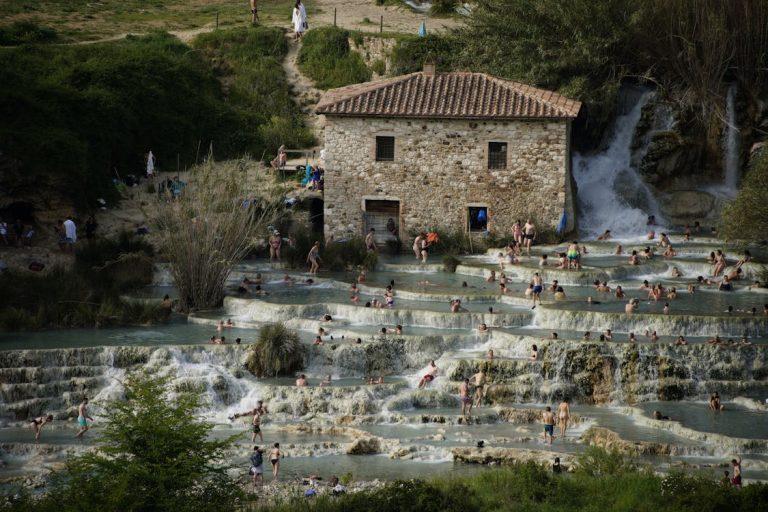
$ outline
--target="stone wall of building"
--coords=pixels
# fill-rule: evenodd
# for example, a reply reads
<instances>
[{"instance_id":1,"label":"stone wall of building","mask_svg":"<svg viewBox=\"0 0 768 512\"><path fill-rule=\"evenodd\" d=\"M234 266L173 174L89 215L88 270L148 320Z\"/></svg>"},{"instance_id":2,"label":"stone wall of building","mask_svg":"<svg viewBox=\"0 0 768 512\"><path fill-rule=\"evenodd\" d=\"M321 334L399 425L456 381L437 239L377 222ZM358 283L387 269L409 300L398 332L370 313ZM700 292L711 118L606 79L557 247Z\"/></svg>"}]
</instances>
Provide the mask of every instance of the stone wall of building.
<instances>
[{"instance_id":1,"label":"stone wall of building","mask_svg":"<svg viewBox=\"0 0 768 512\"><path fill-rule=\"evenodd\" d=\"M325 121L325 233L337 238L362 234L364 230L364 207L366 199L400 200L400 228L403 233L435 227L452 231L468 228L468 206L488 206L489 231L501 234L509 233L516 219L533 218L541 228L555 229L565 208L571 229L574 217L570 183L569 126L568 121L487 121L360 118L328 116ZM488 142L507 142L507 169L488 169ZM395 156L393 162L376 162L375 157L376 136L395 136Z\"/></svg>"}]
</instances>

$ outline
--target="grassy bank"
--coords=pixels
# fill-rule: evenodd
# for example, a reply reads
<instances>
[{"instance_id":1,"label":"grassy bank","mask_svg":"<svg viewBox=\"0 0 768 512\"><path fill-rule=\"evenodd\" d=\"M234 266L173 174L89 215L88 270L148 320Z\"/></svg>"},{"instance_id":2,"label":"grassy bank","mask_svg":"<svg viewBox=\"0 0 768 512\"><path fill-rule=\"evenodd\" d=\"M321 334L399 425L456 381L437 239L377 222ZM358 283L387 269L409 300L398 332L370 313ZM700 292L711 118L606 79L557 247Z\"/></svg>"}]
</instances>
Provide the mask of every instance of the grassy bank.
<instances>
[{"instance_id":1,"label":"grassy bank","mask_svg":"<svg viewBox=\"0 0 768 512\"><path fill-rule=\"evenodd\" d=\"M270 512L291 512L308 510L323 512L397 510L403 512L484 512L504 510L553 512L560 511L695 512L768 511L768 484L754 484L739 490L704 476L677 473L661 476L636 468L623 457L592 449L580 460L583 465L572 474L554 474L550 469L533 463L517 464L507 468L484 471L472 477L448 477L431 480L395 481L376 491L359 493L336 498L326 496L313 500L301 499L270 508Z\"/></svg>"},{"instance_id":2,"label":"grassy bank","mask_svg":"<svg viewBox=\"0 0 768 512\"><path fill-rule=\"evenodd\" d=\"M123 301L121 295L151 283L153 270L151 246L124 233L115 240L105 239L81 242L75 256L75 263L72 269L56 268L42 275L25 272L7 272L0 275L0 330L12 331L51 328L93 327L116 325L151 323L165 319L169 312L157 306Z\"/></svg>"},{"instance_id":3,"label":"grassy bank","mask_svg":"<svg viewBox=\"0 0 768 512\"><path fill-rule=\"evenodd\" d=\"M42 0L35 2L24 0L4 0L0 5L0 17L4 22L29 21L54 28L65 41L77 41L111 37L127 33L145 33L151 29L174 30L188 30L215 25L217 18L221 28L249 24L251 17L248 1L236 0L103 0L96 2L85 0ZM261 23L289 23L294 2L290 0L271 0L258 2ZM314 2L309 1L307 7L310 16L314 11Z\"/></svg>"},{"instance_id":4,"label":"grassy bank","mask_svg":"<svg viewBox=\"0 0 768 512\"><path fill-rule=\"evenodd\" d=\"M229 100L240 111L243 122L240 126L234 127L232 136L247 146L254 133L258 135L262 153L252 155L259 159L263 154L272 159L281 143L290 148L305 147L315 143L311 131L304 126L300 110L291 97L289 85L281 64L289 47L282 31L278 28L258 26L254 28L238 28L207 33L197 36L192 43L194 48L201 51L208 61L212 62L217 76L226 86L226 94Z\"/></svg>"},{"instance_id":5,"label":"grassy bank","mask_svg":"<svg viewBox=\"0 0 768 512\"><path fill-rule=\"evenodd\" d=\"M304 37L298 60L301 70L315 82L315 86L321 89L328 89L371 80L371 71L357 52L351 51L349 43L350 31L335 27L322 27L310 31Z\"/></svg>"},{"instance_id":6,"label":"grassy bank","mask_svg":"<svg viewBox=\"0 0 768 512\"><path fill-rule=\"evenodd\" d=\"M200 38L196 51L164 32L110 43L75 46L30 46L0 49L0 113L5 120L0 129L1 164L5 171L0 179L0 186L12 196L23 197L34 191L36 198L62 195L80 208L94 205L97 198L117 198L112 182L116 174L142 174L145 153L151 148L156 156L158 169L168 171L191 164L204 156L212 144L215 156L225 158L249 153L258 157L275 151L282 141L297 145L311 141L292 102L280 61L287 50L281 29L260 27L217 32Z\"/></svg>"}]
</instances>

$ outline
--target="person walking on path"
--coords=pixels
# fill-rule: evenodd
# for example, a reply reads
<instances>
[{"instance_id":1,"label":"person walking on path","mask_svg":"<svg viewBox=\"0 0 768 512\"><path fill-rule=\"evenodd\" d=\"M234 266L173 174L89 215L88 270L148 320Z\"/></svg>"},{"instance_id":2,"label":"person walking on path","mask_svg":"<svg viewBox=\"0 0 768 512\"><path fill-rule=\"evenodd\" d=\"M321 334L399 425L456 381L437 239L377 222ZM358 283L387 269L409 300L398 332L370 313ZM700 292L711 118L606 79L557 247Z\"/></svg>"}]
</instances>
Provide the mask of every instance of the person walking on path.
<instances>
[{"instance_id":1,"label":"person walking on path","mask_svg":"<svg viewBox=\"0 0 768 512\"><path fill-rule=\"evenodd\" d=\"M259 20L258 13L258 0L250 0L250 9L252 16L252 24L256 24Z\"/></svg>"},{"instance_id":2,"label":"person walking on path","mask_svg":"<svg viewBox=\"0 0 768 512\"><path fill-rule=\"evenodd\" d=\"M297 0L294 7L292 15L292 22L294 30L295 36L295 40L299 40L302 36L305 31L308 27L307 20L307 16L305 8L301 1L302 0Z\"/></svg>"}]
</instances>

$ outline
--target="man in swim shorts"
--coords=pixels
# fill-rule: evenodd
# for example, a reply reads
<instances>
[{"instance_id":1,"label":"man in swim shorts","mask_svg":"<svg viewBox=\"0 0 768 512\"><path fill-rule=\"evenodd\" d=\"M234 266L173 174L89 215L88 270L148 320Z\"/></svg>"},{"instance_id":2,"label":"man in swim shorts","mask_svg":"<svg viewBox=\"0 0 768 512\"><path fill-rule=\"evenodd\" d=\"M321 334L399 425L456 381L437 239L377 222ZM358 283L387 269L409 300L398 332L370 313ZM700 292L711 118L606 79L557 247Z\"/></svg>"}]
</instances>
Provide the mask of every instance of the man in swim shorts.
<instances>
[{"instance_id":1,"label":"man in swim shorts","mask_svg":"<svg viewBox=\"0 0 768 512\"><path fill-rule=\"evenodd\" d=\"M555 418L550 406L547 406L542 416L542 420L544 425L544 440L546 443L548 438L549 439L548 443L551 445L554 439L554 434Z\"/></svg>"},{"instance_id":2,"label":"man in swim shorts","mask_svg":"<svg viewBox=\"0 0 768 512\"><path fill-rule=\"evenodd\" d=\"M537 300L540 305L541 301L540 295L543 290L543 280L537 271L533 277L531 281L531 285L533 286L531 295L533 300L533 305L532 309L535 309Z\"/></svg>"},{"instance_id":3,"label":"man in swim shorts","mask_svg":"<svg viewBox=\"0 0 768 512\"><path fill-rule=\"evenodd\" d=\"M260 450L258 446L254 446L253 451L250 457L250 468L249 473L251 474L254 488L263 481L263 450Z\"/></svg>"},{"instance_id":4,"label":"man in swim shorts","mask_svg":"<svg viewBox=\"0 0 768 512\"><path fill-rule=\"evenodd\" d=\"M423 388L434 380L438 372L438 368L433 359L429 364L427 371L421 379L418 385L419 389Z\"/></svg>"},{"instance_id":5,"label":"man in swim shorts","mask_svg":"<svg viewBox=\"0 0 768 512\"><path fill-rule=\"evenodd\" d=\"M78 406L78 422L79 430L75 437L77 438L83 437L84 433L88 431L90 427L87 422L87 420L94 421L93 418L88 415L87 406L88 408L88 398L84 398L82 403Z\"/></svg>"}]
</instances>

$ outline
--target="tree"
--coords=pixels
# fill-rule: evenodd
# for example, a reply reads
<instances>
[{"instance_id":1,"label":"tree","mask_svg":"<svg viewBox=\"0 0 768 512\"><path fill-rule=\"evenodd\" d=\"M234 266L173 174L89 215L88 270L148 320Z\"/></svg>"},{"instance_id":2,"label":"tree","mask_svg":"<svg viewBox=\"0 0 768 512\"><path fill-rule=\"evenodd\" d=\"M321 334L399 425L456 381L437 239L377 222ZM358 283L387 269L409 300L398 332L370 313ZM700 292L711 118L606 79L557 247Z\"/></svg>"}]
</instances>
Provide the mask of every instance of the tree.
<instances>
[{"instance_id":1,"label":"tree","mask_svg":"<svg viewBox=\"0 0 768 512\"><path fill-rule=\"evenodd\" d=\"M209 154L208 162L192 170L190 183L186 185L178 200L167 202L159 201L157 220L160 233L159 238L163 253L170 263L172 275L179 294L179 303L183 310L220 307L223 301L226 281L232 269L266 233L266 228L282 206L282 192L278 190L268 190L256 197L246 189L245 161L239 161L235 168L216 168Z\"/></svg>"},{"instance_id":2,"label":"tree","mask_svg":"<svg viewBox=\"0 0 768 512\"><path fill-rule=\"evenodd\" d=\"M26 507L28 499L18 505L18 510L33 509L39 512L98 510L103 512L184 511L234 511L242 492L237 483L227 475L227 466L221 463L235 438L212 440L209 435L214 425L194 418L202 403L197 395L186 393L170 395L167 378L158 379L140 375L129 378L125 386L125 397L107 404L105 415L106 426L101 434L98 450L69 459L64 470L53 477L49 491L31 507Z\"/></svg>"},{"instance_id":3,"label":"tree","mask_svg":"<svg viewBox=\"0 0 768 512\"><path fill-rule=\"evenodd\" d=\"M259 332L259 336L251 348L246 364L249 371L258 377L284 375L291 375L302 368L304 364L304 349L297 333L288 329L283 324L270 324L263 327Z\"/></svg>"},{"instance_id":4,"label":"tree","mask_svg":"<svg viewBox=\"0 0 768 512\"><path fill-rule=\"evenodd\" d=\"M758 154L754 155L749 169L745 176L742 187L735 199L723 209L721 234L731 240L763 241L768 240L768 150L763 146Z\"/></svg>"}]
</instances>

